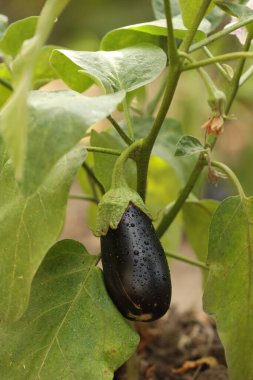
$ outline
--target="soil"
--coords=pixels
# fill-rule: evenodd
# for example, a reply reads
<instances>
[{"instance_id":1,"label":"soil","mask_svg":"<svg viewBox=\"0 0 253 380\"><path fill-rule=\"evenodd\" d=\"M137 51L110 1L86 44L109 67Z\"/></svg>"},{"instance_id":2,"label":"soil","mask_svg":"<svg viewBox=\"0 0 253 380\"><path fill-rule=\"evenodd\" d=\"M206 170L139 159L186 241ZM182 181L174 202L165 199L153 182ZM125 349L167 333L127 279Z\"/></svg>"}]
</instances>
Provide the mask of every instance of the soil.
<instances>
[{"instance_id":1,"label":"soil","mask_svg":"<svg viewBox=\"0 0 253 380\"><path fill-rule=\"evenodd\" d=\"M202 313L190 312L180 313L175 309L172 308L168 314L163 318L155 322L149 323L136 323L135 327L141 336L141 340L135 355L128 364L128 369L134 370L133 365L137 375L133 376L127 376L127 364L123 366L115 373L114 380L228 380L228 372L226 366L224 351L217 334L215 326L212 320Z\"/></svg>"}]
</instances>

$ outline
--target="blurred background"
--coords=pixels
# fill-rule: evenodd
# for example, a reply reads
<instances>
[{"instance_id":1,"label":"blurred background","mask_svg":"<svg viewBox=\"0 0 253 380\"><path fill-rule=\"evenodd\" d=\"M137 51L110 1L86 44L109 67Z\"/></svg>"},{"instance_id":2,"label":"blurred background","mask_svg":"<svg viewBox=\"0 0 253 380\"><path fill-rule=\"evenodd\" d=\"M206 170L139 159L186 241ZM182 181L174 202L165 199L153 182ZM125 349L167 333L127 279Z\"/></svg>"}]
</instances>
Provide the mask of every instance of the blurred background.
<instances>
[{"instance_id":1,"label":"blurred background","mask_svg":"<svg viewBox=\"0 0 253 380\"><path fill-rule=\"evenodd\" d=\"M154 20L151 1L141 0L72 0L59 19L50 38L49 43L58 45L77 50L98 50L101 38L109 31L118 27ZM232 120L226 123L225 132L220 138L215 150L214 156L231 167L238 176L245 190L246 194L253 195L253 172L252 168L253 158L253 80L252 77L240 90L231 111ZM182 75L169 115L178 119L182 124L185 134L193 135L203 140L203 132L200 127L207 119L210 113L206 100L206 91L197 72L187 72ZM198 269L176 262L173 266L172 273L174 288L173 299L180 309L201 308L201 275ZM99 250L99 241L94 238L90 230L86 229L87 205L84 201L69 200L66 224L62 236L78 240L85 244L90 251L95 252ZM26 2L18 0L0 0L0 12L8 16L10 22L32 15L38 15L44 2L43 0L27 0ZM201 196L221 200L225 197L236 193L228 181L221 180L218 185L210 184L204 176ZM217 43L210 45L210 50L215 54L240 49L240 44L235 36L228 36ZM214 68L207 68L209 74L215 79L217 84L223 87L222 79ZM159 79L148 88L149 98L154 94L159 85ZM186 243L180 247L184 254L192 255L190 248ZM76 182L73 189L74 193L80 191ZM172 192L168 197L167 202L171 201L171 197L176 195ZM169 173L169 168L163 169Z\"/></svg>"}]
</instances>

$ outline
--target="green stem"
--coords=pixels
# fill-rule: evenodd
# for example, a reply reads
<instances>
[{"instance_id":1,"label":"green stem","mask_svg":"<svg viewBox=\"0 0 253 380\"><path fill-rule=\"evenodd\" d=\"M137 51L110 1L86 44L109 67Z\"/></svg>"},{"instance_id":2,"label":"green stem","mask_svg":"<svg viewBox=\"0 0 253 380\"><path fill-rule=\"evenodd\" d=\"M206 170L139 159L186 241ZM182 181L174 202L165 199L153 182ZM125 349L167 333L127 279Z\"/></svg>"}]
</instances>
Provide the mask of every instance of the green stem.
<instances>
[{"instance_id":1,"label":"green stem","mask_svg":"<svg viewBox=\"0 0 253 380\"><path fill-rule=\"evenodd\" d=\"M187 33L180 47L180 51L188 52L200 24L212 1L213 0L203 0L200 7L198 12L196 16L193 20L191 27L189 28Z\"/></svg>"},{"instance_id":2,"label":"green stem","mask_svg":"<svg viewBox=\"0 0 253 380\"><path fill-rule=\"evenodd\" d=\"M164 10L166 18L167 28L167 52L169 60L169 64L172 65L177 65L178 61L178 55L176 42L174 34L173 24L172 20L173 16L172 14L170 0L164 0Z\"/></svg>"},{"instance_id":3,"label":"green stem","mask_svg":"<svg viewBox=\"0 0 253 380\"><path fill-rule=\"evenodd\" d=\"M215 65L218 70L225 79L229 82L231 81L231 78L227 72L220 63L215 63ZM203 49L206 54L209 58L213 58L214 57L212 53L210 51L205 45L203 48Z\"/></svg>"},{"instance_id":4,"label":"green stem","mask_svg":"<svg viewBox=\"0 0 253 380\"><path fill-rule=\"evenodd\" d=\"M226 100L225 95L222 91L218 89L213 81L207 72L201 66L198 70L198 71L207 90L208 94L208 102L212 110L216 112L223 113L225 101ZM183 56L193 63L195 62L193 58L188 54L181 51L180 55Z\"/></svg>"},{"instance_id":5,"label":"green stem","mask_svg":"<svg viewBox=\"0 0 253 380\"><path fill-rule=\"evenodd\" d=\"M104 193L105 195L105 190L103 186L100 182L95 175L93 171L90 167L86 162L83 162L82 167L86 172L88 176L92 181L92 183L96 184L103 195ZM94 198L97 198L95 195Z\"/></svg>"},{"instance_id":6,"label":"green stem","mask_svg":"<svg viewBox=\"0 0 253 380\"><path fill-rule=\"evenodd\" d=\"M211 161L211 166L221 169L230 179L233 183L237 189L238 192L241 198L245 200L246 196L240 182L234 172L227 166L223 163L215 161Z\"/></svg>"},{"instance_id":7,"label":"green stem","mask_svg":"<svg viewBox=\"0 0 253 380\"><path fill-rule=\"evenodd\" d=\"M209 267L203 262L196 260L191 259L185 256L175 254L171 253L165 252L166 256L171 257L169 258L177 259L175 260L181 261L194 266L199 267L203 269L209 270Z\"/></svg>"},{"instance_id":8,"label":"green stem","mask_svg":"<svg viewBox=\"0 0 253 380\"><path fill-rule=\"evenodd\" d=\"M90 146L86 146L85 149L89 152L93 152L105 154L120 156L121 155L121 151L109 148L96 147Z\"/></svg>"},{"instance_id":9,"label":"green stem","mask_svg":"<svg viewBox=\"0 0 253 380\"><path fill-rule=\"evenodd\" d=\"M217 62L224 62L242 58L245 59L249 58L253 59L253 53L245 51L241 51L243 52L237 52L229 53L213 57L212 58L206 59L201 60L189 65L185 65L182 70L183 71L187 71L201 67L207 66Z\"/></svg>"},{"instance_id":10,"label":"green stem","mask_svg":"<svg viewBox=\"0 0 253 380\"><path fill-rule=\"evenodd\" d=\"M206 160L203 159L203 154L200 154L199 158L193 169L188 181L185 187L179 197L174 204L167 214L165 214L163 218L158 227L158 236L161 237L166 231L174 220L181 208L185 201L188 197L199 177L203 169L206 164ZM238 64L233 78L229 85L231 89L227 95L227 101L225 109L225 114L228 114L229 112L239 87L239 82L244 65L245 61L243 58ZM249 34L244 45L244 50L249 49L250 45L251 37ZM212 140L211 147L213 149L217 141L217 137Z\"/></svg>"},{"instance_id":11,"label":"green stem","mask_svg":"<svg viewBox=\"0 0 253 380\"><path fill-rule=\"evenodd\" d=\"M124 150L118 158L114 166L113 172L112 175L112 181L111 188L117 188L121 186L126 186L127 184L125 178L125 165L127 161L129 158L136 159L136 153L141 149L143 142L143 140L138 140Z\"/></svg>"},{"instance_id":12,"label":"green stem","mask_svg":"<svg viewBox=\"0 0 253 380\"><path fill-rule=\"evenodd\" d=\"M233 102L237 92L239 88L240 80L245 64L246 59L243 56L241 60L238 64L234 73L234 74L231 84L230 82L228 101L227 106L228 110L229 110ZM253 58L253 54L251 53L247 53L247 52L250 48L251 47L252 35L251 33L248 33L245 43L243 47L243 52L241 53L248 54L252 54L252 58ZM225 113L228 114L228 111Z\"/></svg>"},{"instance_id":13,"label":"green stem","mask_svg":"<svg viewBox=\"0 0 253 380\"><path fill-rule=\"evenodd\" d=\"M172 52L169 53L173 55L169 66L165 90L162 102L152 128L150 132L143 142L141 155L137 160L137 191L145 202L146 195L147 179L150 156L156 139L167 113L173 98L181 72L181 63L172 46ZM205 14L212 0L203 0L198 13L186 35L181 45L180 51L188 52L188 51L196 33L199 25ZM170 35L171 31L171 22L172 16L170 13L170 7L165 2L166 8L166 13L168 34L168 47L174 43L171 39Z\"/></svg>"},{"instance_id":14,"label":"green stem","mask_svg":"<svg viewBox=\"0 0 253 380\"><path fill-rule=\"evenodd\" d=\"M140 156L137 160L137 190L140 195L144 201L146 196L147 176L150 156L156 139L167 113L175 92L180 75L180 70L178 66L174 66L170 65L168 71L168 75L166 85L162 102L152 128L149 134L144 140L142 148L142 152Z\"/></svg>"},{"instance_id":15,"label":"green stem","mask_svg":"<svg viewBox=\"0 0 253 380\"><path fill-rule=\"evenodd\" d=\"M92 202L98 204L98 199L95 198L91 196L82 195L74 194L70 194L69 197L69 199L78 200L80 200Z\"/></svg>"},{"instance_id":16,"label":"green stem","mask_svg":"<svg viewBox=\"0 0 253 380\"><path fill-rule=\"evenodd\" d=\"M12 91L14 90L10 82L6 80L5 79L0 77L0 84L6 88L7 89L11 91Z\"/></svg>"},{"instance_id":17,"label":"green stem","mask_svg":"<svg viewBox=\"0 0 253 380\"><path fill-rule=\"evenodd\" d=\"M251 66L250 66L248 70L240 77L239 86L241 87L253 74L253 65Z\"/></svg>"},{"instance_id":18,"label":"green stem","mask_svg":"<svg viewBox=\"0 0 253 380\"><path fill-rule=\"evenodd\" d=\"M180 210L194 187L206 162L205 157L204 159L203 154L200 155L201 159L198 160L184 188L180 194L176 201L170 209L164 216L156 230L158 237L162 237L163 235L174 220Z\"/></svg>"},{"instance_id":19,"label":"green stem","mask_svg":"<svg viewBox=\"0 0 253 380\"><path fill-rule=\"evenodd\" d=\"M192 52L197 50L203 47L208 45L213 42L223 37L240 28L248 24L253 21L253 16L250 16L250 17L239 22L218 32L217 32L206 38L196 43L195 43L190 47L189 52Z\"/></svg>"},{"instance_id":20,"label":"green stem","mask_svg":"<svg viewBox=\"0 0 253 380\"><path fill-rule=\"evenodd\" d=\"M118 123L116 121L110 114L107 118L111 123L115 129L121 137L126 143L127 145L131 145L133 142L125 133Z\"/></svg>"},{"instance_id":21,"label":"green stem","mask_svg":"<svg viewBox=\"0 0 253 380\"><path fill-rule=\"evenodd\" d=\"M158 104L159 103L161 98L164 93L166 85L166 80L163 80L162 83L159 88L156 94L152 100L149 104L147 108L147 115L148 115L152 116L156 109Z\"/></svg>"},{"instance_id":22,"label":"green stem","mask_svg":"<svg viewBox=\"0 0 253 380\"><path fill-rule=\"evenodd\" d=\"M131 116L129 110L129 108L127 103L126 96L123 101L123 107L126 123L128 131L129 137L132 140L134 140L134 136L132 123Z\"/></svg>"}]
</instances>

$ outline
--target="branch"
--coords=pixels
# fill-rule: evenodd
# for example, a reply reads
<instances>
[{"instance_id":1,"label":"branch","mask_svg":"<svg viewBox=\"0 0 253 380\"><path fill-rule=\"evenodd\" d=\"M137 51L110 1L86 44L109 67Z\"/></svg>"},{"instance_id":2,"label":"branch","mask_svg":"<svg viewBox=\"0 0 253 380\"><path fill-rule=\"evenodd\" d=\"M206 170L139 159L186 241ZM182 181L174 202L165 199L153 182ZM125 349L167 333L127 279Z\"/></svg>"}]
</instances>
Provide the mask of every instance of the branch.
<instances>
[{"instance_id":1,"label":"branch","mask_svg":"<svg viewBox=\"0 0 253 380\"><path fill-rule=\"evenodd\" d=\"M127 145L131 145L133 142L125 133L123 130L114 118L110 115L107 118L111 123L115 129L121 137L126 143Z\"/></svg>"}]
</instances>

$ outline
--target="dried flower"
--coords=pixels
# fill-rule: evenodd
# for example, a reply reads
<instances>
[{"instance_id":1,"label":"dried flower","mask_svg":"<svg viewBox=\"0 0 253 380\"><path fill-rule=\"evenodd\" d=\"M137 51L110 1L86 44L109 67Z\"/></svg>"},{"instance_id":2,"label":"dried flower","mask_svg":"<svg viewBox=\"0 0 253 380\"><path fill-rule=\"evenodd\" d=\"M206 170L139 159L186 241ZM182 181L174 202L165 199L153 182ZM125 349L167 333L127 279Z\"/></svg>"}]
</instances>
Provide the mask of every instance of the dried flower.
<instances>
[{"instance_id":1,"label":"dried flower","mask_svg":"<svg viewBox=\"0 0 253 380\"><path fill-rule=\"evenodd\" d=\"M207 134L219 135L223 133L224 127L224 120L222 116L220 115L216 115L211 117L200 127L203 129L205 129Z\"/></svg>"}]
</instances>

